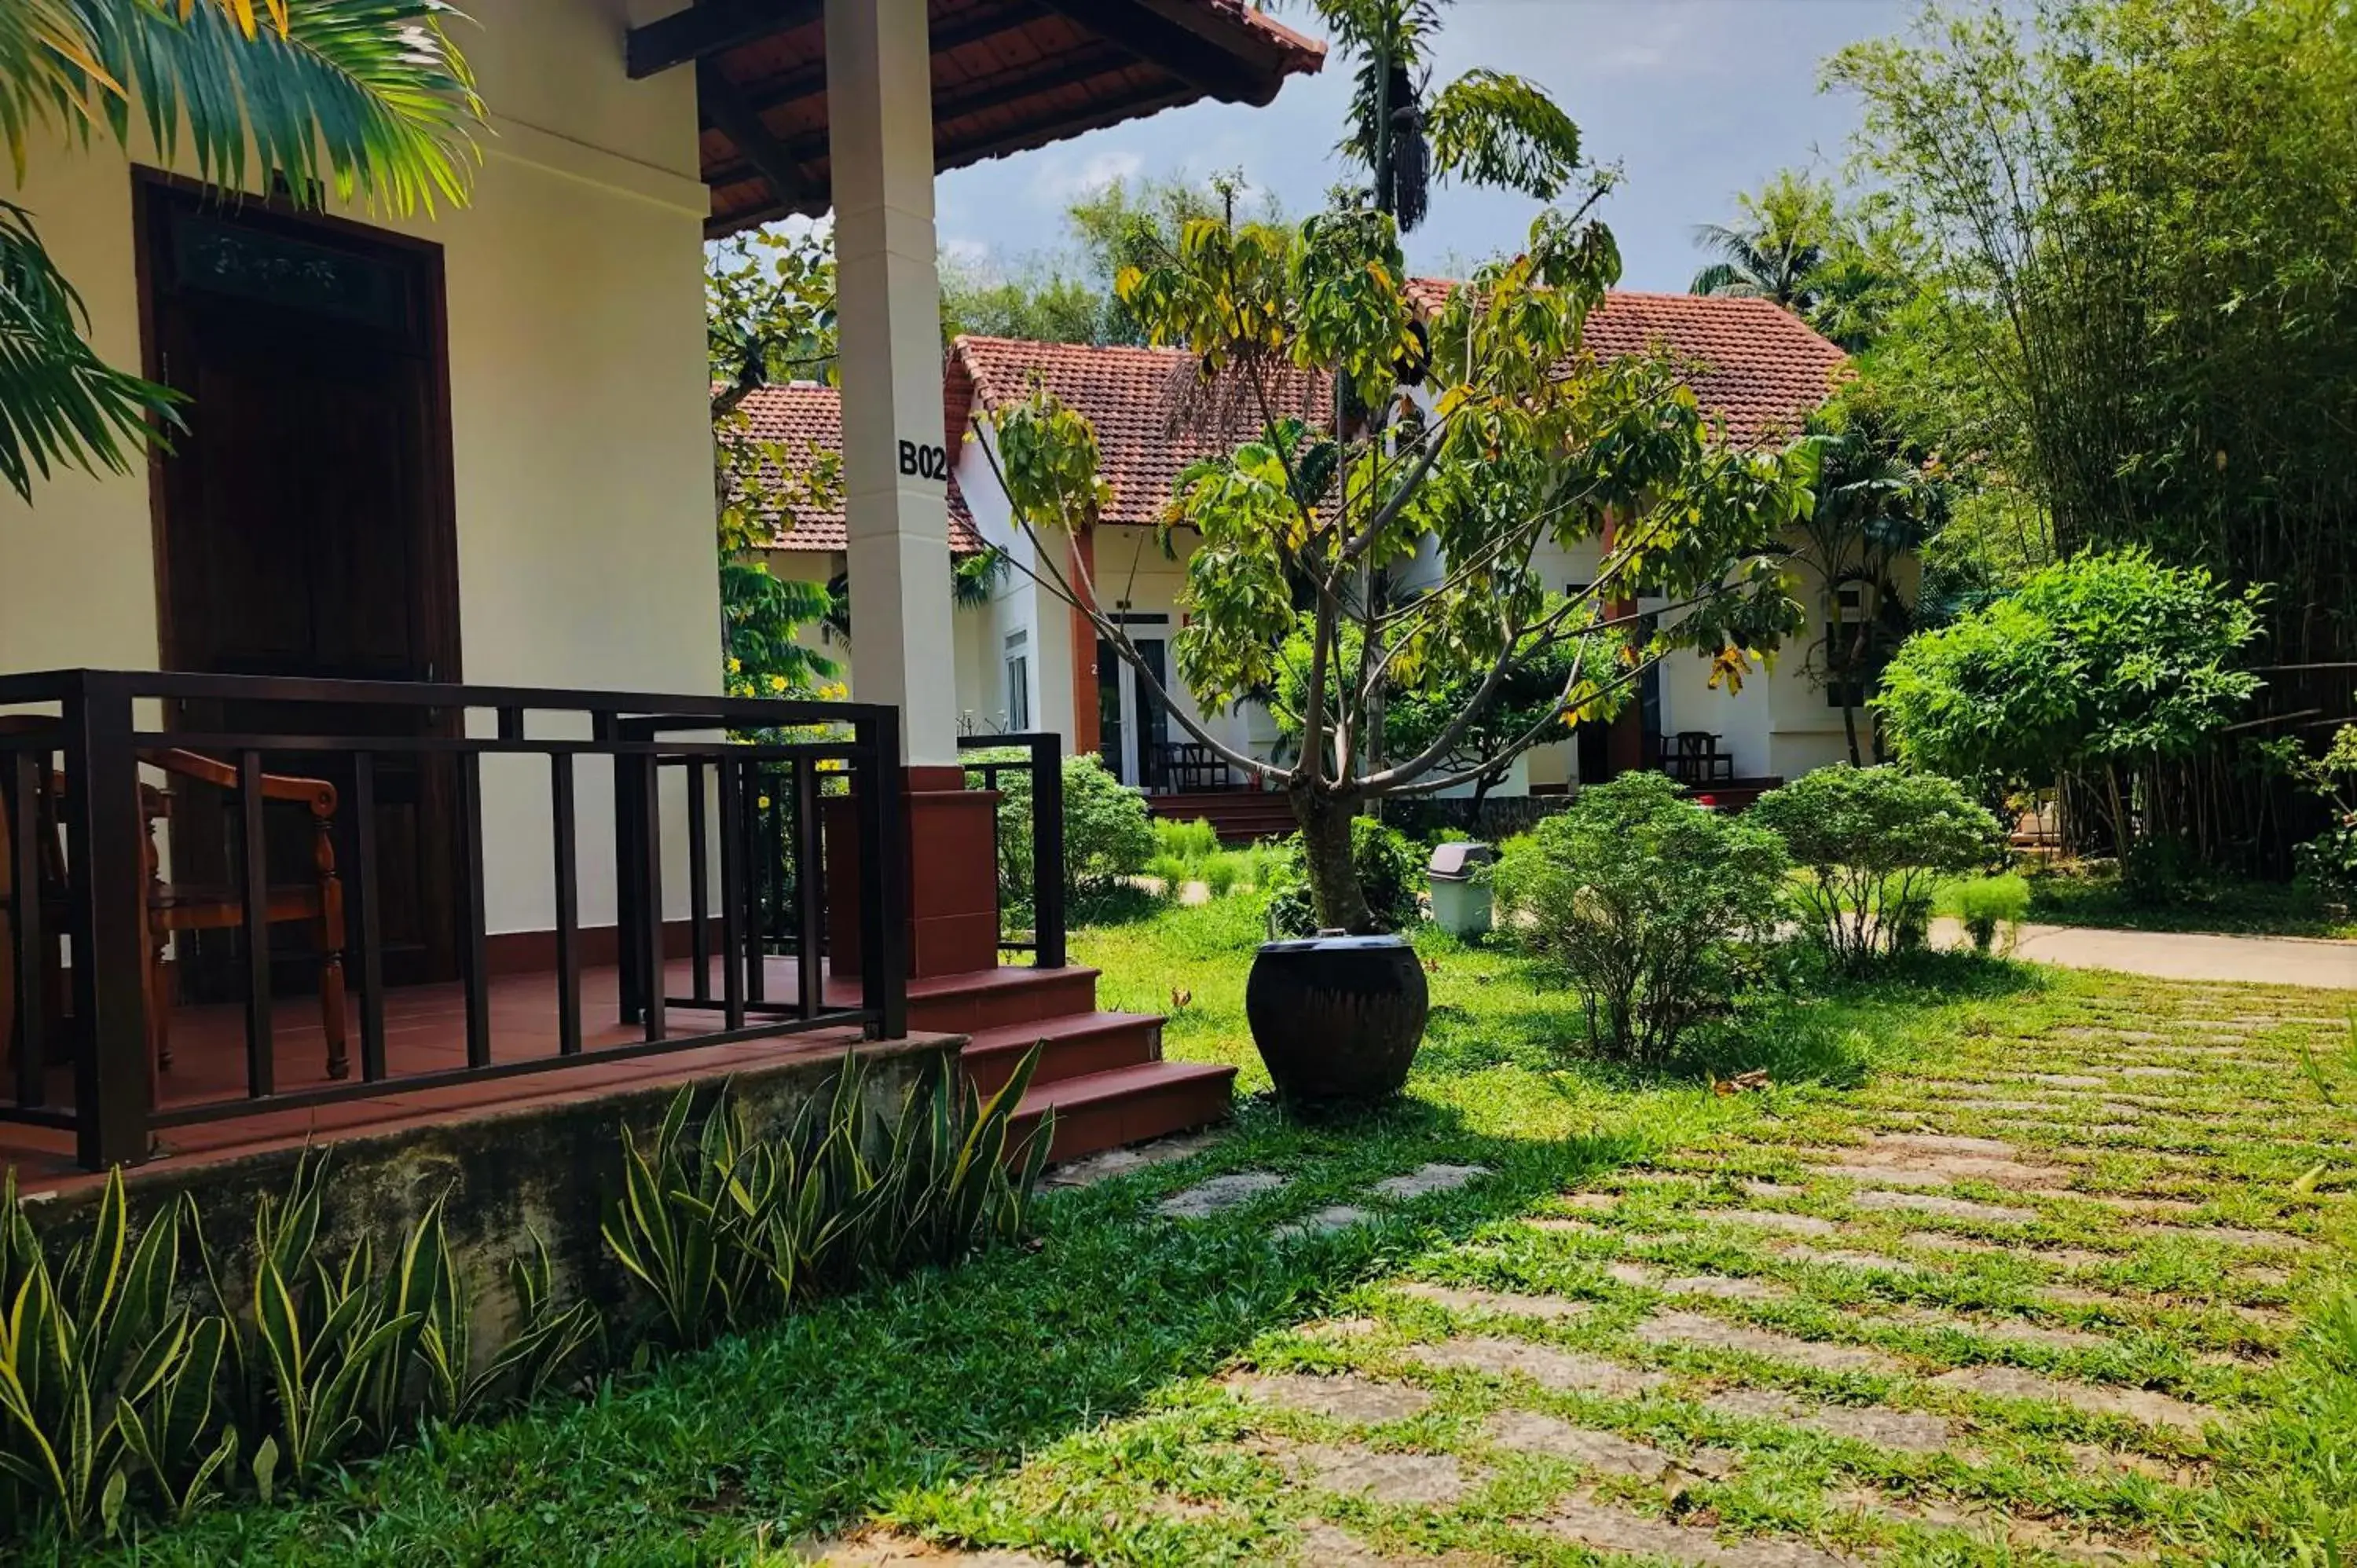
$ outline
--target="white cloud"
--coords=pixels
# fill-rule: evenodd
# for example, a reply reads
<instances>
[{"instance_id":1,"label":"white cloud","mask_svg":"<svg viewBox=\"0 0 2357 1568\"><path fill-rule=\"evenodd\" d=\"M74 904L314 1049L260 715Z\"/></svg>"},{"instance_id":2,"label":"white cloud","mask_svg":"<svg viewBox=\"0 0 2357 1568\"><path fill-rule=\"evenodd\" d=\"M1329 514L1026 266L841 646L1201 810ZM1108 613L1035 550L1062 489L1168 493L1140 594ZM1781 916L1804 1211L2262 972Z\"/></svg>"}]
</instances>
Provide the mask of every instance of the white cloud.
<instances>
[{"instance_id":1,"label":"white cloud","mask_svg":"<svg viewBox=\"0 0 2357 1568\"><path fill-rule=\"evenodd\" d=\"M1067 155L1043 161L1033 177L1032 190L1036 199L1060 209L1075 199L1099 191L1115 182L1135 178L1145 168L1145 158L1135 152L1105 150L1082 158Z\"/></svg>"}]
</instances>

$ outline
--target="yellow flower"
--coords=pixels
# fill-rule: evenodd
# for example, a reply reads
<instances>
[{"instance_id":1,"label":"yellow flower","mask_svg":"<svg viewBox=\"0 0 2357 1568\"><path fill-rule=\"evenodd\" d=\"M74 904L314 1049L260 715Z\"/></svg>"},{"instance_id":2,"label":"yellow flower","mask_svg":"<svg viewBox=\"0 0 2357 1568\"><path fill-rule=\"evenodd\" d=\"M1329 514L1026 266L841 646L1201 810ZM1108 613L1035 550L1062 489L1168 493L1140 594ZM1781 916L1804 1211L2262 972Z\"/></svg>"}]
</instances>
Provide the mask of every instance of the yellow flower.
<instances>
[{"instance_id":1,"label":"yellow flower","mask_svg":"<svg viewBox=\"0 0 2357 1568\"><path fill-rule=\"evenodd\" d=\"M788 688L788 683L785 677L781 674L773 673L769 677L771 692L782 694Z\"/></svg>"}]
</instances>

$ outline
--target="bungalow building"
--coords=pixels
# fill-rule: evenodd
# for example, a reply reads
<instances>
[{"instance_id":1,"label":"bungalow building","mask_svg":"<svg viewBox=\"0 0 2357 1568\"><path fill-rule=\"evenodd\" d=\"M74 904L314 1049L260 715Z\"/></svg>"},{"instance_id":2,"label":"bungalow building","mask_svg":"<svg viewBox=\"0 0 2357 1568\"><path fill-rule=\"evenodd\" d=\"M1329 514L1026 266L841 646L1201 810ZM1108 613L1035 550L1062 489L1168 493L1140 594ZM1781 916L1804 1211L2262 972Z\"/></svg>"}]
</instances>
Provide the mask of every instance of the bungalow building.
<instances>
[{"instance_id":1,"label":"bungalow building","mask_svg":"<svg viewBox=\"0 0 2357 1568\"><path fill-rule=\"evenodd\" d=\"M1085 619L1032 575L1029 540L1013 521L987 446L985 410L1021 400L1036 379L1094 424L1112 499L1082 548L1099 594L1148 660L1168 660L1171 636L1186 622L1181 593L1193 536L1182 532L1164 548L1155 526L1185 465L1249 435L1204 415L1192 390L1194 357L1174 349L1036 342L967 336L949 347L943 387L945 436L953 453L949 507L963 548L1005 550L1011 559L985 605L961 605L952 615L960 725L972 733L1042 730L1066 736L1074 751L1094 751L1168 815L1205 815L1239 832L1290 825L1280 801L1257 800L1141 693L1135 675ZM1493 793L1555 794L1638 765L1680 768L1739 794L1847 757L1837 697L1812 671L1823 628L1813 623L1738 693L1711 687L1707 660L1675 655L1645 679L1639 699L1615 725L1595 725L1527 753ZM1768 301L1621 291L1611 295L1587 325L1588 346L1602 356L1663 350L1684 363L1700 405L1727 441L1749 446L1788 439L1828 396L1846 356L1795 317ZM808 436L811 449L824 450L836 395L821 386L758 391L748 403L763 431ZM841 555L835 520L806 517L777 540L773 570L797 576L823 575ZM1206 721L1230 745L1266 757L1277 733L1266 712L1250 705ZM1597 546L1569 553L1548 543L1534 564L1555 591L1579 590L1595 578ZM1687 759L1680 737L1708 736L1708 763ZM1800 540L1803 601L1818 597ZM1448 285L1419 279L1417 292L1436 305ZM1200 717L1182 682L1168 680L1175 699Z\"/></svg>"},{"instance_id":2,"label":"bungalow building","mask_svg":"<svg viewBox=\"0 0 2357 1568\"><path fill-rule=\"evenodd\" d=\"M1024 962L1001 967L989 796L962 768L950 618L933 175L1206 98L1263 104L1323 50L1237 0L497 0L457 32L489 110L471 200L431 214L300 210L260 186L226 200L157 146L36 137L15 192L83 300L97 352L190 393L188 433L124 473L57 473L0 513L0 1158L32 1189L118 1163L197 1164L342 1137L831 1060L859 1040L953 1050L988 1083L1034 1038L1054 1043L1026 1114L1056 1107L1063 1153L1208 1120L1226 1107L1227 1072L1160 1060L1158 1020L1102 1013L1044 912ZM759 703L721 696L703 269L705 242L779 217L832 211L839 256L845 508L827 536L854 584L856 703Z\"/></svg>"}]
</instances>

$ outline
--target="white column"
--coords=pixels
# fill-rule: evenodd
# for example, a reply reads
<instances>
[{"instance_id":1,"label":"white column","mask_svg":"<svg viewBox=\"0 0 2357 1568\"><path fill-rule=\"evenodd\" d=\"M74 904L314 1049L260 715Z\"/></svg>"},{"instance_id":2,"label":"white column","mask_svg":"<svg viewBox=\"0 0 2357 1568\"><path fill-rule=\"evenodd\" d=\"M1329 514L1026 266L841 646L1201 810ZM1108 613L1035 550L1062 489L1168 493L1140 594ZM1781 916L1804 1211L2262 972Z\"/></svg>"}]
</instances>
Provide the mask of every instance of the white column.
<instances>
[{"instance_id":1,"label":"white column","mask_svg":"<svg viewBox=\"0 0 2357 1568\"><path fill-rule=\"evenodd\" d=\"M900 707L906 763L916 767L956 762L956 693L946 522L939 290L933 212L933 147L927 0L825 0L825 34L837 279L855 700Z\"/></svg>"}]
</instances>

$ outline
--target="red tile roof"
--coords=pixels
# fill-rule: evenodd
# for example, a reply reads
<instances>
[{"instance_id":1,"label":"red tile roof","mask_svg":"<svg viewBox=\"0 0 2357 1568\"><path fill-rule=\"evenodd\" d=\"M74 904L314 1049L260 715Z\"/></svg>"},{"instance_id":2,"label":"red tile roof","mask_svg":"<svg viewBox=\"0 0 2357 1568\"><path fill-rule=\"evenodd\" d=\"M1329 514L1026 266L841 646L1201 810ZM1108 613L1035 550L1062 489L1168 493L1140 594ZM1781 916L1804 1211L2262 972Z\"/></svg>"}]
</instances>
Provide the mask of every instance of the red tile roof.
<instances>
[{"instance_id":1,"label":"red tile roof","mask_svg":"<svg viewBox=\"0 0 2357 1568\"><path fill-rule=\"evenodd\" d=\"M1808 414L1825 402L1847 355L1779 305L1759 299L1629 291L1610 293L1585 324L1587 349L1608 359L1660 349L1688 366L1687 379L1706 416L1724 424L1729 441L1746 446L1797 432ZM1447 279L1411 279L1410 295L1428 310L1437 310L1457 285Z\"/></svg>"},{"instance_id":2,"label":"red tile roof","mask_svg":"<svg viewBox=\"0 0 2357 1568\"><path fill-rule=\"evenodd\" d=\"M838 389L812 382L756 388L738 406L749 419L755 439L784 445L791 459L812 451L839 452L842 441L841 400ZM838 553L847 548L846 521L840 505L825 509L804 509L797 514L792 527L776 537L771 547L790 552ZM986 547L952 476L948 486L950 543L954 554L971 554Z\"/></svg>"},{"instance_id":3,"label":"red tile roof","mask_svg":"<svg viewBox=\"0 0 2357 1568\"><path fill-rule=\"evenodd\" d=\"M1197 357L1184 350L1122 346L1096 347L963 335L953 344L944 404L953 452L974 396L992 406L1006 406L1028 397L1035 372L1058 398L1092 420L1099 438L1102 473L1114 489L1102 521L1148 525L1157 521L1184 468L1198 458L1230 450L1262 429L1260 412L1240 401L1238 384L1205 386L1197 375ZM1331 393L1323 379L1303 374L1283 378L1279 417L1290 413L1319 423L1329 417Z\"/></svg>"}]
</instances>

